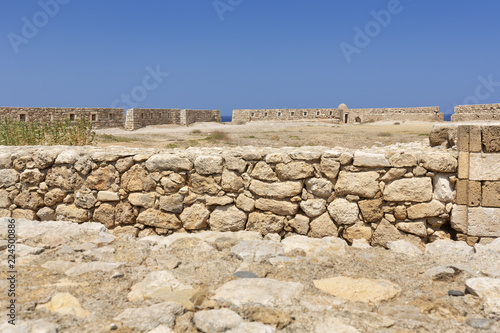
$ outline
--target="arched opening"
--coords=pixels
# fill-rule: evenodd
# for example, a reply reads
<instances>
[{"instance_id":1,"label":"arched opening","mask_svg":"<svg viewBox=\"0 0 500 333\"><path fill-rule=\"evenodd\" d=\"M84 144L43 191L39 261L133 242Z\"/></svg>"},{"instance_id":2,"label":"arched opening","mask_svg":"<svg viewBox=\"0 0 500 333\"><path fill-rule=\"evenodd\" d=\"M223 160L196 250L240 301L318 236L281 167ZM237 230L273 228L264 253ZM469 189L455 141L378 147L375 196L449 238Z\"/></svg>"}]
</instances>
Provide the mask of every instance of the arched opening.
<instances>
[{"instance_id":1,"label":"arched opening","mask_svg":"<svg viewBox=\"0 0 500 333\"><path fill-rule=\"evenodd\" d=\"M361 118L360 117L356 117L355 120L356 123L361 123Z\"/></svg>"},{"instance_id":2,"label":"arched opening","mask_svg":"<svg viewBox=\"0 0 500 333\"><path fill-rule=\"evenodd\" d=\"M344 115L344 120L345 124L347 124L349 119L349 115L347 114Z\"/></svg>"}]
</instances>

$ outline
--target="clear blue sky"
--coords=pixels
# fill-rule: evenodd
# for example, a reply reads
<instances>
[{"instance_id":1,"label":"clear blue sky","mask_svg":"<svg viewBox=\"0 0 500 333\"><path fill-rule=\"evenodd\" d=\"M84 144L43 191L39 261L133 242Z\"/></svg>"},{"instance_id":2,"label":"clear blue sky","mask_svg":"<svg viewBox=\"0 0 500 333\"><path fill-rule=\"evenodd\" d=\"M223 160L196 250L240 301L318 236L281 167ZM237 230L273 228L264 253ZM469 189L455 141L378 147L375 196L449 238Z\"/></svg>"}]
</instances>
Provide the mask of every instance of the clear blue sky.
<instances>
[{"instance_id":1,"label":"clear blue sky","mask_svg":"<svg viewBox=\"0 0 500 333\"><path fill-rule=\"evenodd\" d=\"M350 108L385 107L440 106L442 112L451 112L454 106L469 101L484 103L500 102L500 1L365 0L323 1L275 0L43 0L39 1L1 1L0 6L0 106L108 107L112 105L160 108L219 108L225 116L235 108L300 108L333 107L345 102ZM155 79L147 71L156 71L157 65L162 73ZM127 103L123 102L123 95L131 95ZM373 14L381 12L380 16L378 24Z\"/></svg>"}]
</instances>

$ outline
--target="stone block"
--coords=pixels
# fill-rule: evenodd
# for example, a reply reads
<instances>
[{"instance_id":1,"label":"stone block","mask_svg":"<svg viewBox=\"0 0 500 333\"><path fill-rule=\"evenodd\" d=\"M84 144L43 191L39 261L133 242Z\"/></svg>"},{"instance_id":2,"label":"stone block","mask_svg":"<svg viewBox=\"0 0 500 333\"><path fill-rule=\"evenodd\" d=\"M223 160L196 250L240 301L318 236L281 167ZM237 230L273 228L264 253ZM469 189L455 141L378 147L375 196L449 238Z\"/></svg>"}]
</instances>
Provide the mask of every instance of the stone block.
<instances>
[{"instance_id":1,"label":"stone block","mask_svg":"<svg viewBox=\"0 0 500 333\"><path fill-rule=\"evenodd\" d=\"M461 179L468 179L469 177L469 153L467 152L459 152L458 163L458 178Z\"/></svg>"},{"instance_id":2,"label":"stone block","mask_svg":"<svg viewBox=\"0 0 500 333\"><path fill-rule=\"evenodd\" d=\"M469 236L486 237L500 237L500 208L492 208L477 207L473 208L468 208L468 228L467 233Z\"/></svg>"},{"instance_id":3,"label":"stone block","mask_svg":"<svg viewBox=\"0 0 500 333\"><path fill-rule=\"evenodd\" d=\"M390 183L385 187L384 192L384 200L389 201L403 202L405 201L422 202L431 201L433 192L432 194L433 187L431 178L427 177L420 178L416 177L417 178L402 179L396 180Z\"/></svg>"},{"instance_id":4,"label":"stone block","mask_svg":"<svg viewBox=\"0 0 500 333\"><path fill-rule=\"evenodd\" d=\"M474 153L470 155L469 178L471 180L486 180L495 181L500 180L500 154L486 154Z\"/></svg>"},{"instance_id":5,"label":"stone block","mask_svg":"<svg viewBox=\"0 0 500 333\"><path fill-rule=\"evenodd\" d=\"M481 205L484 207L500 207L500 182L484 182L483 186L482 187L482 196Z\"/></svg>"},{"instance_id":6,"label":"stone block","mask_svg":"<svg viewBox=\"0 0 500 333\"><path fill-rule=\"evenodd\" d=\"M365 153L367 152L356 151L354 155L354 160L353 165L355 166L366 167L370 167L374 168L379 167L390 167L391 165L384 155L383 154Z\"/></svg>"},{"instance_id":7,"label":"stone block","mask_svg":"<svg viewBox=\"0 0 500 333\"><path fill-rule=\"evenodd\" d=\"M469 150L469 146L470 126L462 125L464 126L459 126L458 131L458 138L457 143L459 153L460 152L468 152Z\"/></svg>"},{"instance_id":8,"label":"stone block","mask_svg":"<svg viewBox=\"0 0 500 333\"><path fill-rule=\"evenodd\" d=\"M480 206L481 204L481 182L473 181L469 181L468 184L468 206L473 207Z\"/></svg>"},{"instance_id":9,"label":"stone block","mask_svg":"<svg viewBox=\"0 0 500 333\"><path fill-rule=\"evenodd\" d=\"M456 185L456 193L457 191L456 198L456 203L459 205L467 205L468 203L468 180L457 180Z\"/></svg>"},{"instance_id":10,"label":"stone block","mask_svg":"<svg viewBox=\"0 0 500 333\"><path fill-rule=\"evenodd\" d=\"M500 152L500 126L483 126L482 142L485 152Z\"/></svg>"},{"instance_id":11,"label":"stone block","mask_svg":"<svg viewBox=\"0 0 500 333\"><path fill-rule=\"evenodd\" d=\"M458 232L466 234L467 232L467 221L468 207L464 205L454 205L451 214L451 227Z\"/></svg>"},{"instance_id":12,"label":"stone block","mask_svg":"<svg viewBox=\"0 0 500 333\"><path fill-rule=\"evenodd\" d=\"M482 150L481 127L478 125L474 125L476 126L471 126L470 130L469 145L469 151L472 152L481 152Z\"/></svg>"}]
</instances>

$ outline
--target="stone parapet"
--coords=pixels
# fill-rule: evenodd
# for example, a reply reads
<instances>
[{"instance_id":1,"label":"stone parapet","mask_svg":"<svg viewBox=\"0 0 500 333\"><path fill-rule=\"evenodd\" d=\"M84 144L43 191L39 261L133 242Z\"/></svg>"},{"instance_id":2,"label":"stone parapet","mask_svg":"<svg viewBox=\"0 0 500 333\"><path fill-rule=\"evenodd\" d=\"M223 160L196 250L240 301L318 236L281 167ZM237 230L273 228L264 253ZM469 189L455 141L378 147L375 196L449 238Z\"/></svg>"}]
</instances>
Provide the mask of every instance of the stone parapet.
<instances>
[{"instance_id":1,"label":"stone parapet","mask_svg":"<svg viewBox=\"0 0 500 333\"><path fill-rule=\"evenodd\" d=\"M500 104L479 104L477 105L459 105L455 107L455 114L452 115L451 120L453 122L476 121L496 121L500 120Z\"/></svg>"}]
</instances>

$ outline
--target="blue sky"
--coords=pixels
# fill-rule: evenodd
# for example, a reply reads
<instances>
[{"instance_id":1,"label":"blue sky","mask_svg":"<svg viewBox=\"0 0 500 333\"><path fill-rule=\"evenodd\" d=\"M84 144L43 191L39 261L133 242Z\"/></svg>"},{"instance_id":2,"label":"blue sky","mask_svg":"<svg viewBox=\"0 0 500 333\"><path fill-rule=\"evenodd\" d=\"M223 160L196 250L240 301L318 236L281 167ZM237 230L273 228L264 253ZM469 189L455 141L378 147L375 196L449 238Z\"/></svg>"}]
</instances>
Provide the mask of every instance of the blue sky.
<instances>
[{"instance_id":1,"label":"blue sky","mask_svg":"<svg viewBox=\"0 0 500 333\"><path fill-rule=\"evenodd\" d=\"M500 26L498 1L364 0L351 1L237 0L42 0L38 1L1 1L0 9L0 106L91 107L198 108L219 108L225 116L236 108L306 108L335 107L344 102L351 108L384 107L438 106L447 114L456 104L491 103L500 102Z\"/></svg>"}]
</instances>

